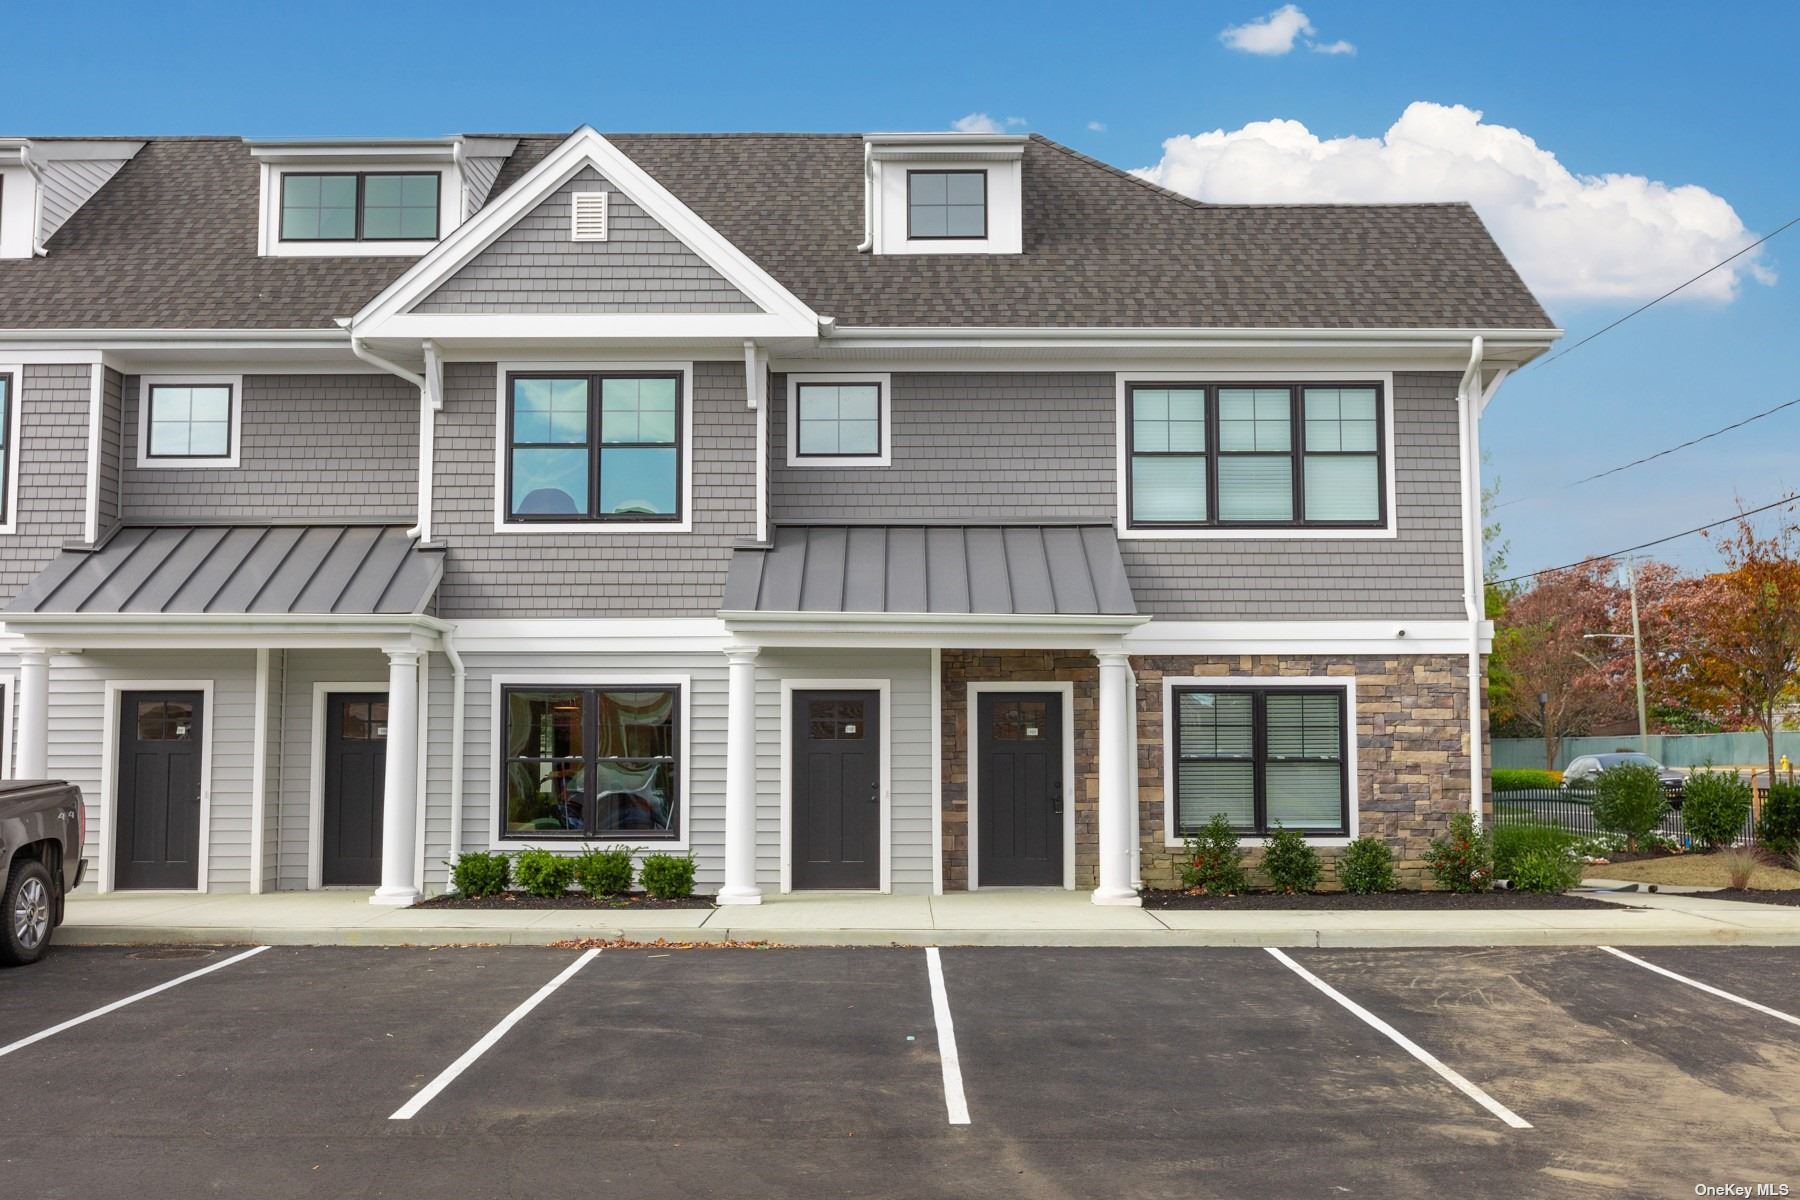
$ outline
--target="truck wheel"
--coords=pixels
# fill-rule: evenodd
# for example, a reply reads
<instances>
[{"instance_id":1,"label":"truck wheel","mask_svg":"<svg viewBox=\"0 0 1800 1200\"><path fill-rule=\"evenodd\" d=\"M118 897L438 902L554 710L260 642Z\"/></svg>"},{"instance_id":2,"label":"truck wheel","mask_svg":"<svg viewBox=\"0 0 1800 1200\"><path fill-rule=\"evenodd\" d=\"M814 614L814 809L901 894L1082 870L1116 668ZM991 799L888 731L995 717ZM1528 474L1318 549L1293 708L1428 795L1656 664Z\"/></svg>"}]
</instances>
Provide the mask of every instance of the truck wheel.
<instances>
[{"instance_id":1,"label":"truck wheel","mask_svg":"<svg viewBox=\"0 0 1800 1200\"><path fill-rule=\"evenodd\" d=\"M27 965L41 957L49 943L54 905L52 878L42 862L23 860L15 863L0 899L0 965Z\"/></svg>"}]
</instances>

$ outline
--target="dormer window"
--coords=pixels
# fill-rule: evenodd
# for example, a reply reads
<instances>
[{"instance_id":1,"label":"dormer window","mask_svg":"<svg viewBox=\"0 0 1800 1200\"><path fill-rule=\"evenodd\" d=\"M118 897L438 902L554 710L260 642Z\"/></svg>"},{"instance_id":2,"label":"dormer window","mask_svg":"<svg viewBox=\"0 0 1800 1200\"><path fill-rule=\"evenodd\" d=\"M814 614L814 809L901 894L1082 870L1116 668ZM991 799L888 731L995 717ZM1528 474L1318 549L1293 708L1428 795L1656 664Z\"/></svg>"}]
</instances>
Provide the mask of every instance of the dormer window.
<instances>
[{"instance_id":1,"label":"dormer window","mask_svg":"<svg viewBox=\"0 0 1800 1200\"><path fill-rule=\"evenodd\" d=\"M439 234L441 175L437 173L329 173L289 172L282 174L280 239L289 241L435 240Z\"/></svg>"},{"instance_id":2,"label":"dormer window","mask_svg":"<svg viewBox=\"0 0 1800 1200\"><path fill-rule=\"evenodd\" d=\"M911 170L908 174L908 239L978 239L987 237L987 172L982 170L933 171Z\"/></svg>"},{"instance_id":3,"label":"dormer window","mask_svg":"<svg viewBox=\"0 0 1800 1200\"><path fill-rule=\"evenodd\" d=\"M877 254L1019 254L1023 249L1022 172L1027 137L1018 134L869 134L865 139L867 159L865 249Z\"/></svg>"}]
</instances>

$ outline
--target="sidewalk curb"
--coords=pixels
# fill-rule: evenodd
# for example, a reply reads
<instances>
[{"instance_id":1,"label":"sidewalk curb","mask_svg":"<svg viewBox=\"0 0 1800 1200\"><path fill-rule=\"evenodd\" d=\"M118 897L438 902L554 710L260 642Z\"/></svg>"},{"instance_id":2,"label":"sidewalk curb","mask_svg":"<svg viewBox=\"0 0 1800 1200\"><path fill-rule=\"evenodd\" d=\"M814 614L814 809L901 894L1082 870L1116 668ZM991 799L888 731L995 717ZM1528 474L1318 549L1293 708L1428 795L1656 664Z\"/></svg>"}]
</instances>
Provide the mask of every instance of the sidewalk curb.
<instances>
[{"instance_id":1,"label":"sidewalk curb","mask_svg":"<svg viewBox=\"0 0 1800 1200\"><path fill-rule=\"evenodd\" d=\"M523 928L513 929L388 927L312 928L233 926L63 926L54 934L54 946L238 945L381 947L540 946L572 939L628 939L635 942L719 942L737 939L787 946L827 947L882 946L1128 948L1264 947L1349 949L1629 946L1746 946L1779 947L1800 945L1800 926L1789 929L1722 926L1705 930L1520 928L1515 930L1270 929L1140 930L727 929L723 928Z\"/></svg>"}]
</instances>

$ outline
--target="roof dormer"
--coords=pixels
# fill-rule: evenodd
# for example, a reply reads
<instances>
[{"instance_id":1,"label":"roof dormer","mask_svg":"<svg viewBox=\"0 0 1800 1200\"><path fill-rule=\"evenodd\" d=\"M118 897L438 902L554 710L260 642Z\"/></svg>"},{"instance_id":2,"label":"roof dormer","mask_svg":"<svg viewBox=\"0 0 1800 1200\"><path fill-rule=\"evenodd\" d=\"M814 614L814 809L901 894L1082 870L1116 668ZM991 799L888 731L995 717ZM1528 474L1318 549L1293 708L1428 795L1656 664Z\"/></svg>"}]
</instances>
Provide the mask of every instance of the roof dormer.
<instances>
[{"instance_id":1,"label":"roof dormer","mask_svg":"<svg viewBox=\"0 0 1800 1200\"><path fill-rule=\"evenodd\" d=\"M28 258L45 253L48 241L81 206L144 146L142 141L130 140L0 138L0 259Z\"/></svg>"},{"instance_id":2,"label":"roof dormer","mask_svg":"<svg viewBox=\"0 0 1800 1200\"><path fill-rule=\"evenodd\" d=\"M998 134L907 133L865 135L865 248L882 255L922 254L1018 254L1022 248L1022 164L1027 136Z\"/></svg>"},{"instance_id":3,"label":"roof dormer","mask_svg":"<svg viewBox=\"0 0 1800 1200\"><path fill-rule=\"evenodd\" d=\"M265 256L421 256L483 205L501 166L514 150L517 138L458 137L420 140L357 139L265 140L247 142L262 171L258 252Z\"/></svg>"}]
</instances>

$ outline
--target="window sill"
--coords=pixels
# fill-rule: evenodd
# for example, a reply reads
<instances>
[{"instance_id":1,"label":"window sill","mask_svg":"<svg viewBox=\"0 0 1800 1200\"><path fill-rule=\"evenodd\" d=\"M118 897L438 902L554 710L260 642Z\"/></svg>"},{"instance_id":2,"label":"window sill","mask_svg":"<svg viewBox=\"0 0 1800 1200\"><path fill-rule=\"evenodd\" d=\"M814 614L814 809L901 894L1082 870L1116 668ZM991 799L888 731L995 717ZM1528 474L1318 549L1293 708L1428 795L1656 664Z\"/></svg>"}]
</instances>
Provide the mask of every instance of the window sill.
<instances>
[{"instance_id":1,"label":"window sill","mask_svg":"<svg viewBox=\"0 0 1800 1200\"><path fill-rule=\"evenodd\" d=\"M1121 541L1140 540L1190 540L1307 539L1311 540L1396 538L1398 531L1396 525L1391 523L1384 527L1302 526L1251 527L1197 527L1193 528L1120 526L1118 536Z\"/></svg>"},{"instance_id":2,"label":"window sill","mask_svg":"<svg viewBox=\"0 0 1800 1200\"><path fill-rule=\"evenodd\" d=\"M1344 848L1358 835L1353 832L1349 834L1338 832L1315 835L1303 834L1303 838L1307 845L1320 848ZM1239 833L1242 846L1250 849L1267 848L1269 835ZM1165 834L1164 849L1182 849L1185 840L1181 837L1169 837Z\"/></svg>"},{"instance_id":3,"label":"window sill","mask_svg":"<svg viewBox=\"0 0 1800 1200\"><path fill-rule=\"evenodd\" d=\"M576 534L599 535L624 534L689 534L693 532L691 518L676 522L614 522L592 521L540 522L496 521L495 532L515 534Z\"/></svg>"},{"instance_id":4,"label":"window sill","mask_svg":"<svg viewBox=\"0 0 1800 1200\"><path fill-rule=\"evenodd\" d=\"M234 456L212 457L140 457L136 465L139 470L226 470L241 469L240 460Z\"/></svg>"},{"instance_id":5,"label":"window sill","mask_svg":"<svg viewBox=\"0 0 1800 1200\"><path fill-rule=\"evenodd\" d=\"M890 457L886 455L872 456L789 456L787 463L788 468L797 469L828 468L838 469L871 468L886 468L892 466Z\"/></svg>"},{"instance_id":6,"label":"window sill","mask_svg":"<svg viewBox=\"0 0 1800 1200\"><path fill-rule=\"evenodd\" d=\"M613 837L535 839L518 837L502 837L494 840L489 849L493 852L508 852L516 850L546 850L576 854L592 849L612 849L623 845L634 849L636 859L648 854L669 852L686 853L690 848L688 837L684 834L676 838L657 838L638 834Z\"/></svg>"}]
</instances>

